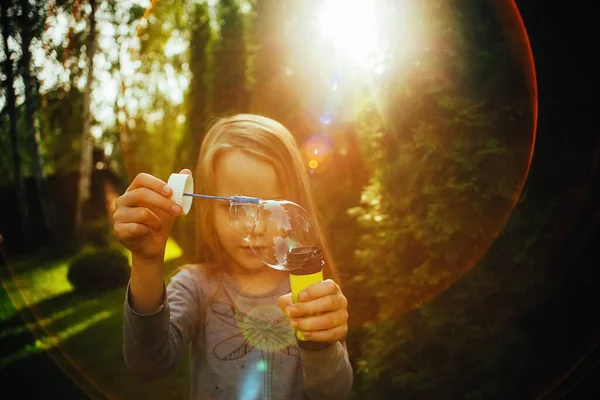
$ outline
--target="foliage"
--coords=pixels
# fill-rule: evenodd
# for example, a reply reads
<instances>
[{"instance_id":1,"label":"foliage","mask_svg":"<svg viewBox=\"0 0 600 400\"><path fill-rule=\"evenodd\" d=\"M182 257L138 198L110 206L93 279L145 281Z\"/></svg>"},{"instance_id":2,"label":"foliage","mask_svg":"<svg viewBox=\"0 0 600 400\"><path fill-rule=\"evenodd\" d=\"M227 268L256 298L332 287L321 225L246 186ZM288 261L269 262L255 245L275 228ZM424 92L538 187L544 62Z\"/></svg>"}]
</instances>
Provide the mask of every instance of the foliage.
<instances>
[{"instance_id":1,"label":"foliage","mask_svg":"<svg viewBox=\"0 0 600 400\"><path fill-rule=\"evenodd\" d=\"M129 181L141 171L153 174L163 179L168 179L176 158L176 145L180 140L184 131L183 118L185 114L183 94L189 83L188 72L189 68L187 52L183 50L189 45L189 32L187 28L190 16L186 11L187 2L169 1L157 2L153 4L145 19L129 22L140 24L134 36L135 44L130 53L131 60L135 68L133 75L124 77L122 97L119 108L121 115L119 126L122 156ZM130 18L138 14L136 10Z\"/></svg>"},{"instance_id":2,"label":"foliage","mask_svg":"<svg viewBox=\"0 0 600 400\"><path fill-rule=\"evenodd\" d=\"M246 52L244 40L244 20L240 14L238 0L221 0L217 6L217 21L219 25L219 32L214 48L214 56L215 66L214 77L213 110L217 114L248 112L249 95L246 85Z\"/></svg>"},{"instance_id":3,"label":"foliage","mask_svg":"<svg viewBox=\"0 0 600 400\"><path fill-rule=\"evenodd\" d=\"M384 119L365 139L371 143L370 155L376 169L369 185L362 194L362 205L349 211L358 219L365 230L357 256L360 264L378 268L362 268L355 278L371 287L370 291L382 299L395 298L394 307L382 310L382 318L417 307L466 271L487 247L502 225L519 192L522 176L510 141L502 135L502 126L498 122L508 118L493 104L486 103L484 95L474 96L464 89L472 83L460 77L462 68L459 62L465 54L473 52L460 34L458 21L437 11L438 18L430 18L437 24L428 27L449 50L434 57L420 54L415 67L407 71L395 70L389 78L393 83L384 112ZM386 276L386 283L380 282L377 276Z\"/></svg>"},{"instance_id":4,"label":"foliage","mask_svg":"<svg viewBox=\"0 0 600 400\"><path fill-rule=\"evenodd\" d=\"M252 22L248 40L249 44L250 81L252 89L252 95L251 108L252 112L278 120L296 134L299 128L294 121L294 115L298 112L294 108L297 103L297 95L294 90L293 79L285 73L288 60L286 56L286 46L284 25L285 21L280 3L272 0L256 0L252 13Z\"/></svg>"},{"instance_id":5,"label":"foliage","mask_svg":"<svg viewBox=\"0 0 600 400\"><path fill-rule=\"evenodd\" d=\"M110 224L105 216L100 216L86 221L77 240L82 244L88 244L100 247L108 245L112 234Z\"/></svg>"},{"instance_id":6,"label":"foliage","mask_svg":"<svg viewBox=\"0 0 600 400\"><path fill-rule=\"evenodd\" d=\"M493 394L501 384L496 375L503 361L498 355L519 338L507 333L508 343L491 344L506 327L507 314L488 320L483 313L515 289L503 287L500 278L483 263L432 303L425 304L461 277L478 261L498 234L519 195L527 160L522 148L531 145L504 132L525 132L532 127L525 100L528 94L513 90L510 94L499 86L503 80L486 79L491 76L521 75L510 59L506 44L492 35L489 43L478 43L476 33L493 23L493 14L485 6L462 3L450 5L435 4L421 6L416 24L424 32L429 32L429 42L424 49L416 49L393 68L384 79L388 86L379 118L374 104L364 108L360 127L364 142L363 149L373 169L371 180L362 193L361 206L349 210L363 231L357 249L352 288L367 292L375 304L372 317L360 326L361 342L355 342L364 356L358 362L358 391L380 399L392 393L410 398L452 398L460 394L478 396ZM486 382L470 392L470 387L477 381Z\"/></svg>"},{"instance_id":7,"label":"foliage","mask_svg":"<svg viewBox=\"0 0 600 400\"><path fill-rule=\"evenodd\" d=\"M123 286L128 282L130 274L129 262L126 256L117 250L111 249L105 249L92 252L88 252L84 253L75 259L69 267L67 278L77 291L86 292L104 291Z\"/></svg>"},{"instance_id":8,"label":"foliage","mask_svg":"<svg viewBox=\"0 0 600 400\"><path fill-rule=\"evenodd\" d=\"M189 56L190 84L185 99L186 115L185 132L178 145L175 163L173 170L177 172L184 168L194 171L201 143L206 130L209 110L212 106L210 92L211 79L209 75L211 70L210 59L211 55L209 50L212 43L212 32L210 26L210 17L207 3L193 4L191 11L190 43ZM176 220L173 230L173 235L188 255L192 255L195 250L195 210L193 207L188 217L184 219L180 218Z\"/></svg>"}]
</instances>

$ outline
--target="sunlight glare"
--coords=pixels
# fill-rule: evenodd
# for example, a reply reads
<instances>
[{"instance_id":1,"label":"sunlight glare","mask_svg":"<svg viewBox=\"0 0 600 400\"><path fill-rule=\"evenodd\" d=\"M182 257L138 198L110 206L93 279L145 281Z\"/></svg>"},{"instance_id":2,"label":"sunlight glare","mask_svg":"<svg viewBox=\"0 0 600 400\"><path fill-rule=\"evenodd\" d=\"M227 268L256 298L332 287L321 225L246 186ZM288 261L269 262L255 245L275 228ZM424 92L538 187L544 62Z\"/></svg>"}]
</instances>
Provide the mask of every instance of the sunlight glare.
<instances>
[{"instance_id":1,"label":"sunlight glare","mask_svg":"<svg viewBox=\"0 0 600 400\"><path fill-rule=\"evenodd\" d=\"M346 60L362 64L383 51L383 41L377 36L377 18L373 0L324 0L318 14L318 21L323 37L332 43L334 47L340 51L342 57Z\"/></svg>"}]
</instances>

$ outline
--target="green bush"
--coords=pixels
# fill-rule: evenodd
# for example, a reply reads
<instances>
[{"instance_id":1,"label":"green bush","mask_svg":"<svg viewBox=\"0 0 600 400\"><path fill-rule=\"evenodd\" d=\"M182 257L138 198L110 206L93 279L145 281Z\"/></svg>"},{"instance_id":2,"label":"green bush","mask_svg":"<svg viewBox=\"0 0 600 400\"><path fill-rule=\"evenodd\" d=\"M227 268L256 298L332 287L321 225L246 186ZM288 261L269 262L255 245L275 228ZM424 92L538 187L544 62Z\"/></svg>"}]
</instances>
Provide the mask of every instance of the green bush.
<instances>
[{"instance_id":1,"label":"green bush","mask_svg":"<svg viewBox=\"0 0 600 400\"><path fill-rule=\"evenodd\" d=\"M104 249L91 253L86 253L76 258L70 266L68 273L68 280L74 287L76 291L85 292L105 291L123 286L128 282L130 275L130 268L128 258L117 250L109 249Z\"/></svg>"},{"instance_id":2,"label":"green bush","mask_svg":"<svg viewBox=\"0 0 600 400\"><path fill-rule=\"evenodd\" d=\"M89 244L98 247L108 246L110 241L111 229L109 221L105 218L97 218L86 222L83 226L80 232L79 239L80 244Z\"/></svg>"}]
</instances>

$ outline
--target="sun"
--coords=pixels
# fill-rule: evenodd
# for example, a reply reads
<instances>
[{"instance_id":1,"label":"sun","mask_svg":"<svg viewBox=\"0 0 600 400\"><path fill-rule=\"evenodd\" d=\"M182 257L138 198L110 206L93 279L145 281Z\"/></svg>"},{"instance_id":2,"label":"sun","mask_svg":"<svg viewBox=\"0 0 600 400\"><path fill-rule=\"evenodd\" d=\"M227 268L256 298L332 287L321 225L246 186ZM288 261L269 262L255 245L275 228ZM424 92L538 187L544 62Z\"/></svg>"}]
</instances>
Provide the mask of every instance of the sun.
<instances>
[{"instance_id":1,"label":"sun","mask_svg":"<svg viewBox=\"0 0 600 400\"><path fill-rule=\"evenodd\" d=\"M346 63L365 64L383 52L384 44L378 34L378 21L374 0L323 0L317 15L318 27L323 38L332 44L338 56Z\"/></svg>"}]
</instances>

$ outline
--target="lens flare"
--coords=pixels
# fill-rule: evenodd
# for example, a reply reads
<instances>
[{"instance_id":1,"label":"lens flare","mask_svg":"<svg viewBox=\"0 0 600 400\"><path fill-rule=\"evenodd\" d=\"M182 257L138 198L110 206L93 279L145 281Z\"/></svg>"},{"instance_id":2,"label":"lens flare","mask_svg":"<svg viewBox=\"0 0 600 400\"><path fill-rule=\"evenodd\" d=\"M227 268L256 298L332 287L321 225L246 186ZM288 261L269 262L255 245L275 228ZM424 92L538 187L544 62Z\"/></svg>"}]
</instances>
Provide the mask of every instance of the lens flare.
<instances>
[{"instance_id":1,"label":"lens flare","mask_svg":"<svg viewBox=\"0 0 600 400\"><path fill-rule=\"evenodd\" d=\"M334 148L332 139L328 136L324 134L317 134L308 138L301 147L301 151L305 160L307 160L307 166L313 171L317 173L322 173L327 171L332 166L334 157Z\"/></svg>"},{"instance_id":2,"label":"lens flare","mask_svg":"<svg viewBox=\"0 0 600 400\"><path fill-rule=\"evenodd\" d=\"M266 305L257 307L248 313L240 323L240 327L247 341L255 348L266 351L280 351L294 344L294 340L293 331L286 318L282 318L280 310L276 306L270 305ZM277 316L277 318L269 318L265 316Z\"/></svg>"}]
</instances>

